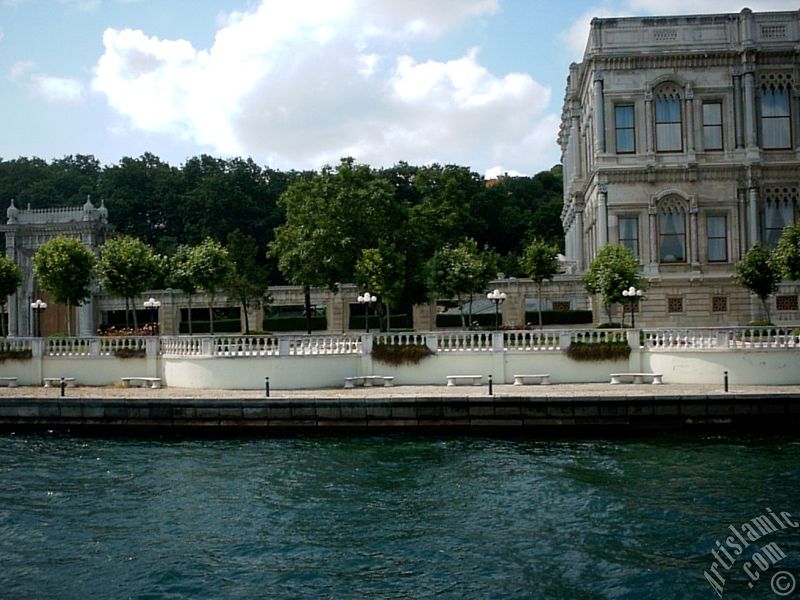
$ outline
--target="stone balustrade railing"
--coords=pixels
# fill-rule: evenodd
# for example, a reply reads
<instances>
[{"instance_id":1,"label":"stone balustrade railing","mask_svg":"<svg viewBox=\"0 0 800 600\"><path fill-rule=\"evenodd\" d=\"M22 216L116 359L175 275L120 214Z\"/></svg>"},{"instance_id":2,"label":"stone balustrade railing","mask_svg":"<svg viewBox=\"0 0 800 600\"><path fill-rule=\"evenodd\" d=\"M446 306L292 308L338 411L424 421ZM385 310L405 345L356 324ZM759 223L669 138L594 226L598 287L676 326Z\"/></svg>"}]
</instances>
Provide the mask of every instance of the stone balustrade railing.
<instances>
[{"instance_id":1,"label":"stone balustrade railing","mask_svg":"<svg viewBox=\"0 0 800 600\"><path fill-rule=\"evenodd\" d=\"M145 357L165 356L170 357L216 356L227 357L311 356L369 354L374 344L395 345L427 345L430 350L437 353L509 352L560 352L576 342L591 344L610 342L625 342L646 352L717 349L739 350L800 348L800 331L786 328L768 327L728 327L724 328L673 328L633 330L553 329L486 332L382 333L371 334L256 336L233 335L199 336L51 338L0 338L0 354L30 351L33 357L76 357L83 358L134 355Z\"/></svg>"}]
</instances>

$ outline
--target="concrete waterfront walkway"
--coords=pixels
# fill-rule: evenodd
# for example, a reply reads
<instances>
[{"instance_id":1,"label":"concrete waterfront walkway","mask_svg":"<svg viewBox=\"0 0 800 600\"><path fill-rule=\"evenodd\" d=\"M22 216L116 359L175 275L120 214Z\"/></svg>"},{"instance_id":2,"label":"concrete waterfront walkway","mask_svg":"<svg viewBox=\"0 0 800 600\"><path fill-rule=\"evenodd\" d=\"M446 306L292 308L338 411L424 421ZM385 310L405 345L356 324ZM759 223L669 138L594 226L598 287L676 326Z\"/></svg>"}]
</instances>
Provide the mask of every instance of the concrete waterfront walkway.
<instances>
[{"instance_id":1,"label":"concrete waterfront walkway","mask_svg":"<svg viewBox=\"0 0 800 600\"><path fill-rule=\"evenodd\" d=\"M744 394L770 396L793 395L800 394L800 386L772 386L730 385L727 395L721 384L634 384L584 383L580 384L565 384L516 386L508 384L493 385L493 394L495 398L514 397L526 397L562 399L594 397L599 398L720 396ZM422 398L470 398L489 397L488 386L485 382L482 386L410 385L406 386L355 388L351 389L335 388L300 390L270 389L270 399L302 400ZM265 390L226 390L165 387L160 389L140 388L129 388L118 386L81 386L65 389L65 398L168 400L173 399L207 399L256 400L265 399ZM0 398L60 398L60 387L23 386L15 388L0 388Z\"/></svg>"}]
</instances>

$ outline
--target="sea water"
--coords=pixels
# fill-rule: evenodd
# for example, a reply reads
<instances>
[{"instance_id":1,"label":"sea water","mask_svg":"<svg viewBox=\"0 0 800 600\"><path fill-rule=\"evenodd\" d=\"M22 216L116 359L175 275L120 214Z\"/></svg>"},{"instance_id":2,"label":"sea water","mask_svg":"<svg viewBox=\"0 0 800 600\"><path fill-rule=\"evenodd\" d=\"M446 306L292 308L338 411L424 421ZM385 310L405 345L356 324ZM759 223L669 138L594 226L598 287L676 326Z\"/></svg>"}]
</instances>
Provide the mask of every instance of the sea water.
<instances>
[{"instance_id":1,"label":"sea water","mask_svg":"<svg viewBox=\"0 0 800 600\"><path fill-rule=\"evenodd\" d=\"M391 435L220 440L83 438L58 435L1 434L0 439L0 598L716 598L717 592L706 577L715 559L711 551L741 526L769 510L800 522L800 439L757 435L669 435L620 439L541 439ZM775 598L771 585L775 573L784 572L800 580L800 530L787 525L756 541L726 569L717 564L726 598ZM766 542L775 542L786 556L751 578L742 567Z\"/></svg>"}]
</instances>

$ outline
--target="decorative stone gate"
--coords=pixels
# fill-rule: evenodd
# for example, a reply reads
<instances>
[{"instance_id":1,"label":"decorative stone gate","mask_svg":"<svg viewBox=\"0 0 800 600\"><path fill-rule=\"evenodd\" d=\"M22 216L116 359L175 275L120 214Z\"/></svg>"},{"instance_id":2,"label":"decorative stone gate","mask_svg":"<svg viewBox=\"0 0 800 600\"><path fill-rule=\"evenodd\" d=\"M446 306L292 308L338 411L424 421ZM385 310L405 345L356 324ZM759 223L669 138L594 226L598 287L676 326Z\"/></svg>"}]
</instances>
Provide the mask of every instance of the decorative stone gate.
<instances>
[{"instance_id":1,"label":"decorative stone gate","mask_svg":"<svg viewBox=\"0 0 800 600\"><path fill-rule=\"evenodd\" d=\"M19 210L12 199L7 211L7 223L0 226L0 230L5 236L6 256L12 259L22 271L22 282L16 293L9 297L8 308L9 336L29 336L33 335L31 301L38 296L37 283L33 268L33 257L38 247L53 237L64 236L78 239L88 248L96 253L99 245L105 240L108 212L103 203L96 208L88 196L86 203L79 208L30 209ZM93 287L93 294L86 302L77 308L77 331L79 336L92 336L95 331L94 296L97 290Z\"/></svg>"}]
</instances>

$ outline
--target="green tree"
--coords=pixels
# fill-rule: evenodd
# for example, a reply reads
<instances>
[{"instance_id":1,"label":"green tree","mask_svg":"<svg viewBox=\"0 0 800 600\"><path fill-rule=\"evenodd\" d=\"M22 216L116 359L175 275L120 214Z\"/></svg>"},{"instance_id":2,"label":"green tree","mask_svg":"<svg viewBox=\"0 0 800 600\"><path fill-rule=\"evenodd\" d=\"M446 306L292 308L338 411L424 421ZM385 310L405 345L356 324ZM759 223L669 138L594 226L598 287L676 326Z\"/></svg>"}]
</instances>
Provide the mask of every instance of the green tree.
<instances>
[{"instance_id":1,"label":"green tree","mask_svg":"<svg viewBox=\"0 0 800 600\"><path fill-rule=\"evenodd\" d=\"M245 333L249 335L250 331L248 308L254 300L263 299L268 283L268 273L265 267L257 262L258 248L255 237L236 230L228 235L226 247L232 263L232 268L226 286L230 295L236 299L241 305L245 320Z\"/></svg>"},{"instance_id":2,"label":"green tree","mask_svg":"<svg viewBox=\"0 0 800 600\"><path fill-rule=\"evenodd\" d=\"M175 253L169 261L169 280L171 285L181 290L187 295L188 309L188 327L189 333L191 336L193 332L192 321L192 298L197 292L197 287L192 270L192 247L183 243L177 248Z\"/></svg>"},{"instance_id":3,"label":"green tree","mask_svg":"<svg viewBox=\"0 0 800 600\"><path fill-rule=\"evenodd\" d=\"M161 276L164 270L164 259L145 243L131 236L120 236L107 240L100 249L100 256L97 263L97 270L101 285L111 293L125 298L126 327L129 326L129 311L133 311L133 327L138 330L135 302L135 297L153 286Z\"/></svg>"},{"instance_id":4,"label":"green tree","mask_svg":"<svg viewBox=\"0 0 800 600\"><path fill-rule=\"evenodd\" d=\"M439 298L456 298L459 304L463 328L472 326L472 305L475 294L485 290L489 282L496 274L496 258L491 252L480 252L476 240L468 239L456 246L446 246L434 254L428 265L430 289ZM469 318L465 315L464 308L466 302L469 307Z\"/></svg>"},{"instance_id":5,"label":"green tree","mask_svg":"<svg viewBox=\"0 0 800 600\"><path fill-rule=\"evenodd\" d=\"M542 298L542 288L544 280L550 280L558 271L558 261L557 257L559 248L555 245L541 239L535 239L532 243L526 247L521 260L521 266L528 277L537 284L538 292L538 309L539 327L542 328L542 314L541 310Z\"/></svg>"},{"instance_id":6,"label":"green tree","mask_svg":"<svg viewBox=\"0 0 800 600\"><path fill-rule=\"evenodd\" d=\"M192 248L189 263L189 269L190 275L196 286L204 291L208 298L208 305L210 332L213 336L214 331L213 312L213 305L216 295L225 285L233 268L228 252L220 243L210 238L206 238L201 244Z\"/></svg>"},{"instance_id":7,"label":"green tree","mask_svg":"<svg viewBox=\"0 0 800 600\"><path fill-rule=\"evenodd\" d=\"M774 252L775 265L780 275L784 280L793 281L800 280L800 223L795 223L787 226L784 230L778 242Z\"/></svg>"},{"instance_id":8,"label":"green tree","mask_svg":"<svg viewBox=\"0 0 800 600\"><path fill-rule=\"evenodd\" d=\"M756 242L745 254L737 264L733 278L734 282L753 293L761 300L767 322L770 323L770 315L767 300L778 288L780 278L774 254L760 242Z\"/></svg>"},{"instance_id":9,"label":"green tree","mask_svg":"<svg viewBox=\"0 0 800 600\"><path fill-rule=\"evenodd\" d=\"M0 310L5 311L8 296L14 293L19 286L22 280L22 276L21 271L13 260L4 255L0 255ZM0 335L6 336L7 332L4 325L0 331Z\"/></svg>"},{"instance_id":10,"label":"green tree","mask_svg":"<svg viewBox=\"0 0 800 600\"><path fill-rule=\"evenodd\" d=\"M377 240L385 239L393 228L392 189L386 180L367 166L355 164L352 158L342 159L336 170L326 165L319 174L308 174L292 184L281 196L279 202L286 211L286 222L277 229L275 239L269 244L269 256L276 259L280 270L290 283L303 286L308 329L310 334L310 287L323 286L335 291L339 282L352 280L356 263L363 249L373 247Z\"/></svg>"},{"instance_id":11,"label":"green tree","mask_svg":"<svg viewBox=\"0 0 800 600\"><path fill-rule=\"evenodd\" d=\"M605 245L597 254L590 264L584 276L584 284L588 293L592 295L600 295L605 308L609 323L611 323L611 308L614 303L622 302L624 297L622 292L632 286L639 287L638 268L637 262L629 249L620 245Z\"/></svg>"},{"instance_id":12,"label":"green tree","mask_svg":"<svg viewBox=\"0 0 800 600\"><path fill-rule=\"evenodd\" d=\"M72 334L70 311L71 305L80 306L91 294L91 284L95 266L95 255L77 239L63 236L55 236L39 247L33 257L34 271L42 288L53 296L54 300L67 306L67 325L68 335Z\"/></svg>"},{"instance_id":13,"label":"green tree","mask_svg":"<svg viewBox=\"0 0 800 600\"><path fill-rule=\"evenodd\" d=\"M405 258L392 244L379 244L378 248L369 248L362 251L361 256L357 261L355 275L357 283L366 287L368 291L375 294L379 300L379 312L382 330L387 331L391 329L391 306L396 305L402 296L405 277Z\"/></svg>"}]
</instances>

